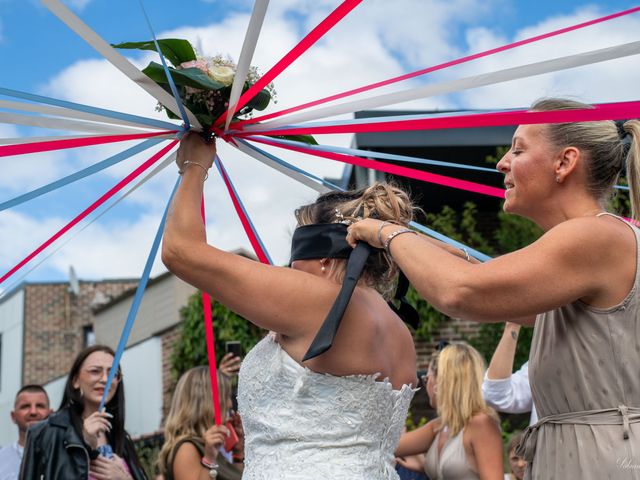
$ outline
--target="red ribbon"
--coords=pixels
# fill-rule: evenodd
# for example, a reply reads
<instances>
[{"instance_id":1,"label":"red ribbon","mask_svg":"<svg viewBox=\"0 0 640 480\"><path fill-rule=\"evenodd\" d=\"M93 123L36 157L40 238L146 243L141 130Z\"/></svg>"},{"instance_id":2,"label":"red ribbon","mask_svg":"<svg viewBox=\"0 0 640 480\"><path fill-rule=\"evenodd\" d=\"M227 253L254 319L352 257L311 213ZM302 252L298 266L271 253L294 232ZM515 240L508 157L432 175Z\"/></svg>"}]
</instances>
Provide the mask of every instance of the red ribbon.
<instances>
[{"instance_id":1,"label":"red ribbon","mask_svg":"<svg viewBox=\"0 0 640 480\"><path fill-rule=\"evenodd\" d=\"M361 0L346 0L319 24L291 50L250 88L242 94L238 101L236 111L240 111L242 107L267 85L272 81L305 52L359 4L363 1ZM227 110L214 123L218 125L226 121Z\"/></svg>"},{"instance_id":2,"label":"red ribbon","mask_svg":"<svg viewBox=\"0 0 640 480\"><path fill-rule=\"evenodd\" d=\"M532 111L522 110L429 118L385 121L374 118L372 122L342 123L337 125L303 126L285 127L248 132L244 131L236 132L235 136L242 137L259 134L264 135L333 134L384 132L421 130L454 129L515 125L612 120L635 118L640 117L640 101L624 102L594 105L594 108L567 110L541 111Z\"/></svg>"},{"instance_id":3,"label":"red ribbon","mask_svg":"<svg viewBox=\"0 0 640 480\"><path fill-rule=\"evenodd\" d=\"M257 256L261 263L269 265L270 263L268 258L256 236L246 215L240 204L240 203L230 183L230 181L220 159L215 160L220 163L221 168L220 169L221 176L226 186L231 199L247 236Z\"/></svg>"},{"instance_id":4,"label":"red ribbon","mask_svg":"<svg viewBox=\"0 0 640 480\"><path fill-rule=\"evenodd\" d=\"M26 143L13 145L0 146L0 157L26 154L89 146L110 143L149 138L168 134L177 133L177 131L162 131L158 132L120 135L112 135L56 140L41 142Z\"/></svg>"},{"instance_id":5,"label":"red ribbon","mask_svg":"<svg viewBox=\"0 0 640 480\"><path fill-rule=\"evenodd\" d=\"M216 425L222 425L222 420L220 402L219 388L217 376L217 367L215 349L215 340L212 316L211 297L208 293L202 292L202 298L205 329L205 335L209 367L210 380L212 392L212 396L214 411L214 419ZM203 223L206 228L205 210L204 197L201 203L201 212Z\"/></svg>"},{"instance_id":6,"label":"red ribbon","mask_svg":"<svg viewBox=\"0 0 640 480\"><path fill-rule=\"evenodd\" d=\"M336 100L412 78L464 63L541 40L589 26L609 20L634 13L640 10L640 6L629 9L592 20L567 27L495 48L433 66L420 70L358 88L286 109L234 123L234 127L239 127L243 125L264 121Z\"/></svg>"},{"instance_id":7,"label":"red ribbon","mask_svg":"<svg viewBox=\"0 0 640 480\"><path fill-rule=\"evenodd\" d=\"M0 278L0 285L31 260L92 212L132 181L165 155L178 143L178 140L173 140L170 144L161 150L139 166L87 208L41 245Z\"/></svg>"},{"instance_id":8,"label":"red ribbon","mask_svg":"<svg viewBox=\"0 0 640 480\"><path fill-rule=\"evenodd\" d=\"M257 138L251 137L250 140L261 143L287 149L302 153L313 155L343 162L359 166L366 168L370 168L392 174L459 189L500 198L504 198L504 190L499 188L484 185L451 177L431 173L410 168L344 154L307 149L307 148L276 143L264 138Z\"/></svg>"}]
</instances>

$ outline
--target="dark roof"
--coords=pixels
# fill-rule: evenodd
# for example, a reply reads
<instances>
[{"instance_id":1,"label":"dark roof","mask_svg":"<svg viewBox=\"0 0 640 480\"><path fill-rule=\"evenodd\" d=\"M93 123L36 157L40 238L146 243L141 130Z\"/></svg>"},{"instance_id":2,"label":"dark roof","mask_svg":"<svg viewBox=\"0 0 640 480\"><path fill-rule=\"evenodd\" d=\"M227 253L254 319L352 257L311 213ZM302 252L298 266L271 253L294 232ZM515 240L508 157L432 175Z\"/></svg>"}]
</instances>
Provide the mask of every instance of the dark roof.
<instances>
[{"instance_id":1,"label":"dark roof","mask_svg":"<svg viewBox=\"0 0 640 480\"><path fill-rule=\"evenodd\" d=\"M511 138L516 128L515 126L506 126L502 127L491 127L475 128L405 131L374 133L357 133L354 137L355 148L372 149L388 147L430 147L455 146L459 147L470 146L486 146L507 145L511 144ZM355 112L355 119L378 117L412 115L442 113L467 113L472 112L480 113L484 111L436 110L415 111L397 110L386 110L382 111L365 111Z\"/></svg>"}]
</instances>

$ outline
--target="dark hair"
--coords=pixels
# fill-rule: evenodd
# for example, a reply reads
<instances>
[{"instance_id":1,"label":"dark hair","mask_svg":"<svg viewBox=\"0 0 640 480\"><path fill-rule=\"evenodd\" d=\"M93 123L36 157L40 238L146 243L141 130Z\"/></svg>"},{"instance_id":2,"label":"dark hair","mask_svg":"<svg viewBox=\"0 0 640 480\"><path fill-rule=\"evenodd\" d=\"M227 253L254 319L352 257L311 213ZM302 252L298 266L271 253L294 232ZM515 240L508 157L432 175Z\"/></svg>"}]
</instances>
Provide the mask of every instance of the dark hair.
<instances>
[{"instance_id":1,"label":"dark hair","mask_svg":"<svg viewBox=\"0 0 640 480\"><path fill-rule=\"evenodd\" d=\"M121 380L117 385L113 398L106 405L106 411L114 416L111 420L112 428L107 434L108 440L113 449L114 453L139 467L139 463L133 445L124 428L125 418L125 407L124 386ZM96 352L103 352L115 357L114 351L106 345L93 345L81 351L76 357L69 372L65 386L63 397L60 406L60 410L65 409L69 411L72 423L78 434L82 437L82 415L84 408L84 400L79 389L74 389L73 384L80 372L81 367L89 356Z\"/></svg>"},{"instance_id":2,"label":"dark hair","mask_svg":"<svg viewBox=\"0 0 640 480\"><path fill-rule=\"evenodd\" d=\"M18 396L24 392L33 393L40 393L44 394L47 400L47 405L49 405L50 401L49 397L45 389L41 385L35 384L29 384L24 386L15 394L15 400L17 400Z\"/></svg>"},{"instance_id":3,"label":"dark hair","mask_svg":"<svg viewBox=\"0 0 640 480\"><path fill-rule=\"evenodd\" d=\"M349 223L365 218L377 219L391 222L406 226L413 220L415 208L406 192L396 185L389 183L376 183L372 185L358 190L344 191L333 191L320 195L314 203L302 206L294 212L299 226L318 224L337 223ZM363 276L369 285L375 288L386 297L390 297L394 289L397 269L392 259L382 250L377 250L369 256L364 269Z\"/></svg>"},{"instance_id":4,"label":"dark hair","mask_svg":"<svg viewBox=\"0 0 640 480\"><path fill-rule=\"evenodd\" d=\"M514 431L512 434L508 443L506 452L509 457L511 451L515 449L519 444L521 441L523 437L523 432L521 431Z\"/></svg>"}]
</instances>

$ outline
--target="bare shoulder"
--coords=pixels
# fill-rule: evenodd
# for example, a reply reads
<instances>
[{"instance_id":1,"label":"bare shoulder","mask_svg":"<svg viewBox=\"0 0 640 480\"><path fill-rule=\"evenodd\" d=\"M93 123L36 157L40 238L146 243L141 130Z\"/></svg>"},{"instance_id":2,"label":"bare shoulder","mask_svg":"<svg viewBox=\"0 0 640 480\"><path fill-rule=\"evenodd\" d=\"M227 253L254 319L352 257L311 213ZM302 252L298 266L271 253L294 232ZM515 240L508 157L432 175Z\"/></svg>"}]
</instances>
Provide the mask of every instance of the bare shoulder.
<instances>
[{"instance_id":1,"label":"bare shoulder","mask_svg":"<svg viewBox=\"0 0 640 480\"><path fill-rule=\"evenodd\" d=\"M547 237L551 237L554 241L563 243L570 242L596 246L605 245L611 245L611 242L626 244L635 244L635 235L630 226L621 220L609 215L605 215L598 217L593 216L576 218L565 221L559 224L547 232L542 238Z\"/></svg>"},{"instance_id":2,"label":"bare shoulder","mask_svg":"<svg viewBox=\"0 0 640 480\"><path fill-rule=\"evenodd\" d=\"M497 417L487 412L483 412L477 414L472 417L467 426L469 433L475 437L481 438L488 433L492 433L497 432L499 435L500 429L499 422Z\"/></svg>"},{"instance_id":3,"label":"bare shoulder","mask_svg":"<svg viewBox=\"0 0 640 480\"><path fill-rule=\"evenodd\" d=\"M178 448L175 454L174 463L176 467L187 464L188 465L193 465L194 462L199 463L201 455L195 445L188 441L184 441Z\"/></svg>"}]
</instances>

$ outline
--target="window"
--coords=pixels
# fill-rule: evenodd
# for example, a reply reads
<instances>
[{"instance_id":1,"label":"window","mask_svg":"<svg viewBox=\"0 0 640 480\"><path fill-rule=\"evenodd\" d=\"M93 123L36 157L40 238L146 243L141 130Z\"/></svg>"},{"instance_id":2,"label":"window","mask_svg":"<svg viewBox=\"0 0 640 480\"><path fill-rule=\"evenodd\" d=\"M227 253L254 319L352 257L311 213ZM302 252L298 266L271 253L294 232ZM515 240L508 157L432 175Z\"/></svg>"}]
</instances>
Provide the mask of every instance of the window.
<instances>
[{"instance_id":1,"label":"window","mask_svg":"<svg viewBox=\"0 0 640 480\"><path fill-rule=\"evenodd\" d=\"M92 325L85 325L83 328L83 338L84 346L85 348L96 344L96 342L95 333Z\"/></svg>"}]
</instances>

